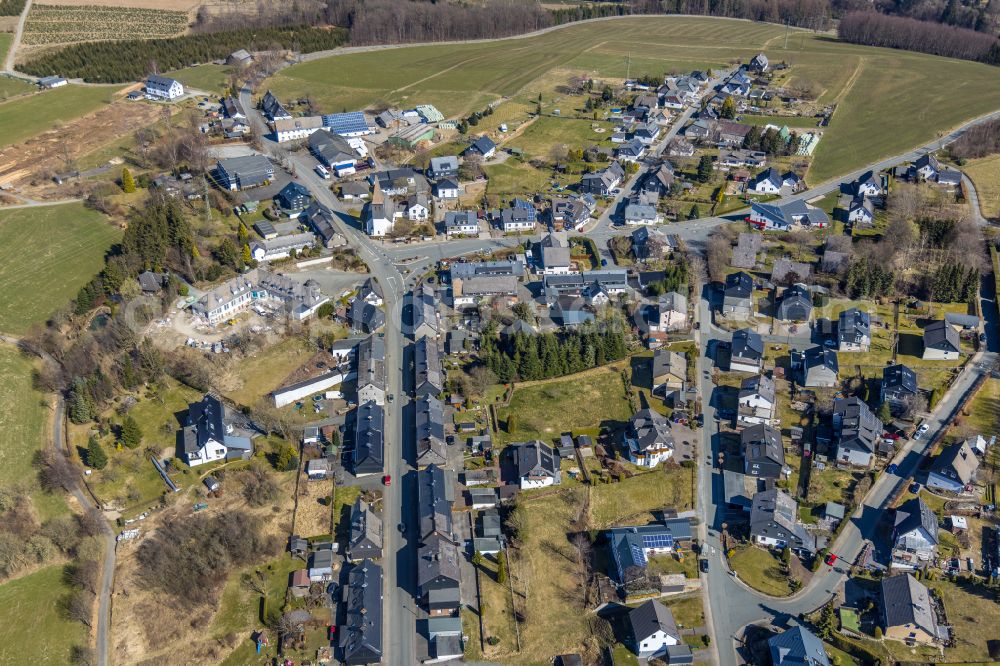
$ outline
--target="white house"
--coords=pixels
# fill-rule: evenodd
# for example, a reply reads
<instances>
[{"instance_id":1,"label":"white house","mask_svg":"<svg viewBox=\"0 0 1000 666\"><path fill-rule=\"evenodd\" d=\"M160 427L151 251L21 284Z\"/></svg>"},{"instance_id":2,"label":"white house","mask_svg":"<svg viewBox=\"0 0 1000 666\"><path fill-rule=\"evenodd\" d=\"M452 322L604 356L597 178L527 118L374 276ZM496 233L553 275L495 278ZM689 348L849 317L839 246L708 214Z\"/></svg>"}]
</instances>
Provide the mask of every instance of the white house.
<instances>
[{"instance_id":1,"label":"white house","mask_svg":"<svg viewBox=\"0 0 1000 666\"><path fill-rule=\"evenodd\" d=\"M944 320L936 320L927 325L924 330L923 336L924 350L921 358L931 360L954 360L960 357L960 340L958 332Z\"/></svg>"},{"instance_id":2,"label":"white house","mask_svg":"<svg viewBox=\"0 0 1000 666\"><path fill-rule=\"evenodd\" d=\"M647 601L629 612L628 616L633 642L633 650L639 657L648 658L666 655L669 647L678 646L681 642L680 635L670 609L655 599ZM670 663L675 662L671 658Z\"/></svg>"},{"instance_id":3,"label":"white house","mask_svg":"<svg viewBox=\"0 0 1000 666\"><path fill-rule=\"evenodd\" d=\"M365 222L366 233L370 236L381 237L392 231L394 225L395 211L395 204L392 199L385 197L377 180L376 179L371 199L366 209Z\"/></svg>"},{"instance_id":4,"label":"white house","mask_svg":"<svg viewBox=\"0 0 1000 666\"><path fill-rule=\"evenodd\" d=\"M476 212L471 210L465 211L450 211L446 213L444 222L446 234L449 236L465 235L470 236L478 236L479 232L479 225Z\"/></svg>"},{"instance_id":5,"label":"white house","mask_svg":"<svg viewBox=\"0 0 1000 666\"><path fill-rule=\"evenodd\" d=\"M422 194L415 194L404 201L404 215L408 220L418 222L427 220L429 216L429 208L426 196Z\"/></svg>"},{"instance_id":6,"label":"white house","mask_svg":"<svg viewBox=\"0 0 1000 666\"><path fill-rule=\"evenodd\" d=\"M511 464L511 468L517 476L517 482L522 490L545 487L561 484L560 459L558 453L550 446L543 442L535 440L530 442L521 442L513 443L504 450L504 454L508 456Z\"/></svg>"},{"instance_id":7,"label":"white house","mask_svg":"<svg viewBox=\"0 0 1000 666\"><path fill-rule=\"evenodd\" d=\"M182 432L182 436L185 462L192 467L231 458L248 458L252 453L252 443L248 437L236 435L233 425L225 420L225 407L217 397L207 393L201 401L190 404Z\"/></svg>"},{"instance_id":8,"label":"white house","mask_svg":"<svg viewBox=\"0 0 1000 666\"><path fill-rule=\"evenodd\" d=\"M632 417L624 435L624 443L628 453L630 462L638 466L652 468L670 459L676 447L671 425L665 417L647 408L639 411Z\"/></svg>"},{"instance_id":9,"label":"white house","mask_svg":"<svg viewBox=\"0 0 1000 666\"><path fill-rule=\"evenodd\" d=\"M457 199L459 196L459 185L454 181L448 178L445 178L434 184L434 196L440 199Z\"/></svg>"},{"instance_id":10,"label":"white house","mask_svg":"<svg viewBox=\"0 0 1000 666\"><path fill-rule=\"evenodd\" d=\"M781 191L784 181L778 170L772 167L760 173L747 182L747 192L759 194L777 194Z\"/></svg>"},{"instance_id":11,"label":"white house","mask_svg":"<svg viewBox=\"0 0 1000 666\"><path fill-rule=\"evenodd\" d=\"M267 261L289 257L293 251L297 252L316 244L316 236L311 233L300 233L254 242L251 246L251 254L257 262Z\"/></svg>"},{"instance_id":12,"label":"white house","mask_svg":"<svg viewBox=\"0 0 1000 666\"><path fill-rule=\"evenodd\" d=\"M149 76L146 81L145 91L148 97L157 99L174 100L184 95L184 87L180 82L174 79L154 74Z\"/></svg>"},{"instance_id":13,"label":"white house","mask_svg":"<svg viewBox=\"0 0 1000 666\"><path fill-rule=\"evenodd\" d=\"M278 119L273 122L275 140L280 143L297 140L304 139L308 137L315 132L323 128L322 116L310 116L308 117L296 117L284 119Z\"/></svg>"},{"instance_id":14,"label":"white house","mask_svg":"<svg viewBox=\"0 0 1000 666\"><path fill-rule=\"evenodd\" d=\"M649 225L653 225L662 222L662 217L654 205L632 203L626 206L624 215L625 223L630 226Z\"/></svg>"}]
</instances>

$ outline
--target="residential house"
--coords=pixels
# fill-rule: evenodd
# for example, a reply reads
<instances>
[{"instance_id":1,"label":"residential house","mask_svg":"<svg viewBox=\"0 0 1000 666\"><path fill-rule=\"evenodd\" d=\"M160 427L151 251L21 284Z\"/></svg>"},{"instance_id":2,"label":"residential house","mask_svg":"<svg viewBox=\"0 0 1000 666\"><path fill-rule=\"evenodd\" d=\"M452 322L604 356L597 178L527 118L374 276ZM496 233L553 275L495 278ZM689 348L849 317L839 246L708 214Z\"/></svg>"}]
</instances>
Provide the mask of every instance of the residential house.
<instances>
[{"instance_id":1,"label":"residential house","mask_svg":"<svg viewBox=\"0 0 1000 666\"><path fill-rule=\"evenodd\" d=\"M147 77L145 85L145 90L147 97L172 101L184 95L184 88L183 84L175 79L155 74Z\"/></svg>"},{"instance_id":2,"label":"residential house","mask_svg":"<svg viewBox=\"0 0 1000 666\"><path fill-rule=\"evenodd\" d=\"M372 401L360 403L355 412L354 447L351 455L352 469L355 476L362 476L372 474L382 474L384 470L384 410L382 406Z\"/></svg>"},{"instance_id":3,"label":"residential house","mask_svg":"<svg viewBox=\"0 0 1000 666\"><path fill-rule=\"evenodd\" d=\"M249 437L236 431L234 421L219 398L212 394L205 394L199 402L190 403L184 419L181 435L184 461L191 467L212 462L250 457L254 451Z\"/></svg>"},{"instance_id":4,"label":"residential house","mask_svg":"<svg viewBox=\"0 0 1000 666\"><path fill-rule=\"evenodd\" d=\"M935 557L939 541L937 516L920 497L914 497L907 501L896 509L892 539L893 546L891 558L891 568L908 569L915 569L923 567Z\"/></svg>"},{"instance_id":5,"label":"residential house","mask_svg":"<svg viewBox=\"0 0 1000 666\"><path fill-rule=\"evenodd\" d=\"M836 387L839 383L839 363L837 353L830 349L820 346L814 346L801 353L792 351L792 368L799 371L799 381L803 387Z\"/></svg>"},{"instance_id":6,"label":"residential house","mask_svg":"<svg viewBox=\"0 0 1000 666\"><path fill-rule=\"evenodd\" d=\"M150 271L145 271L140 273L137 279L139 283L141 291L146 294L155 294L160 292L166 284L169 279L169 275L165 273L157 273Z\"/></svg>"},{"instance_id":7,"label":"residential house","mask_svg":"<svg viewBox=\"0 0 1000 666\"><path fill-rule=\"evenodd\" d=\"M512 233L526 231L533 231L537 222L537 211L533 204L525 200L516 197L511 207L505 208L501 211L501 224L502 230L506 233Z\"/></svg>"},{"instance_id":8,"label":"residential house","mask_svg":"<svg viewBox=\"0 0 1000 666\"><path fill-rule=\"evenodd\" d=\"M869 313L862 311L857 308L851 308L840 313L837 327L838 343L838 352L866 352L870 349L871 341L871 323Z\"/></svg>"},{"instance_id":9,"label":"residential house","mask_svg":"<svg viewBox=\"0 0 1000 666\"><path fill-rule=\"evenodd\" d=\"M664 162L654 168L649 170L642 182L642 192L662 196L668 194L675 181L675 178L673 165L668 162Z\"/></svg>"},{"instance_id":10,"label":"residential house","mask_svg":"<svg viewBox=\"0 0 1000 666\"><path fill-rule=\"evenodd\" d=\"M958 332L944 320L936 320L927 325L923 332L923 342L924 348L922 358L929 360L954 360L960 357L960 342Z\"/></svg>"},{"instance_id":11,"label":"residential house","mask_svg":"<svg viewBox=\"0 0 1000 666\"><path fill-rule=\"evenodd\" d=\"M262 98L260 104L264 115L271 121L283 120L292 118L291 114L289 114L269 89Z\"/></svg>"},{"instance_id":12,"label":"residential house","mask_svg":"<svg viewBox=\"0 0 1000 666\"><path fill-rule=\"evenodd\" d=\"M627 451L630 462L638 466L652 468L672 457L676 446L671 424L666 417L647 408L634 413L624 434L624 446Z\"/></svg>"},{"instance_id":13,"label":"residential house","mask_svg":"<svg viewBox=\"0 0 1000 666\"><path fill-rule=\"evenodd\" d=\"M643 123L635 128L633 132L633 137L642 143L648 146L656 142L660 134L661 128L655 123Z\"/></svg>"},{"instance_id":14,"label":"residential house","mask_svg":"<svg viewBox=\"0 0 1000 666\"><path fill-rule=\"evenodd\" d=\"M310 553L308 565L308 574L310 582L327 582L333 579L333 567L334 553L331 547L328 549L317 549Z\"/></svg>"},{"instance_id":15,"label":"residential house","mask_svg":"<svg viewBox=\"0 0 1000 666\"><path fill-rule=\"evenodd\" d=\"M310 232L289 235L251 243L250 248L253 259L259 262L265 262L289 257L294 252L299 252L306 248L313 247L316 243L316 236Z\"/></svg>"},{"instance_id":16,"label":"residential house","mask_svg":"<svg viewBox=\"0 0 1000 666\"><path fill-rule=\"evenodd\" d=\"M745 426L757 424L777 425L779 421L776 417L776 404L775 385L773 379L766 375L760 374L743 380L738 395L738 424Z\"/></svg>"},{"instance_id":17,"label":"residential house","mask_svg":"<svg viewBox=\"0 0 1000 666\"><path fill-rule=\"evenodd\" d=\"M308 189L299 183L291 181L275 195L274 200L277 207L286 215L291 218L296 218L311 205L313 198Z\"/></svg>"},{"instance_id":18,"label":"residential house","mask_svg":"<svg viewBox=\"0 0 1000 666\"><path fill-rule=\"evenodd\" d=\"M419 525L419 538L424 542L436 536L452 542L455 538L452 511L455 498L455 480L452 472L439 465L431 464L417 472L417 494Z\"/></svg>"},{"instance_id":19,"label":"residential house","mask_svg":"<svg viewBox=\"0 0 1000 666\"><path fill-rule=\"evenodd\" d=\"M565 274L570 272L572 264L570 243L567 232L563 231L544 233L539 244L539 251L541 262L542 273L546 275Z\"/></svg>"},{"instance_id":20,"label":"residential house","mask_svg":"<svg viewBox=\"0 0 1000 666\"><path fill-rule=\"evenodd\" d=\"M772 637L767 641L773 666L830 666L830 661L828 657L822 640L802 626L796 626Z\"/></svg>"},{"instance_id":21,"label":"residential house","mask_svg":"<svg viewBox=\"0 0 1000 666\"><path fill-rule=\"evenodd\" d=\"M475 211L469 210L464 211L448 211L445 215L444 225L446 235L451 236L478 236L480 230L477 216Z\"/></svg>"},{"instance_id":22,"label":"residential house","mask_svg":"<svg viewBox=\"0 0 1000 666\"><path fill-rule=\"evenodd\" d=\"M435 534L422 541L417 550L417 586L419 598L426 607L429 603L432 593L443 591L459 591L461 580L459 548L453 541L440 535ZM461 605L452 600L443 607L427 608L432 615L450 614Z\"/></svg>"},{"instance_id":23,"label":"residential house","mask_svg":"<svg viewBox=\"0 0 1000 666\"><path fill-rule=\"evenodd\" d=\"M785 467L784 451L780 431L776 428L763 424L756 424L743 429L741 433L741 445L744 461L744 473L749 476L775 480L782 478Z\"/></svg>"},{"instance_id":24,"label":"residential house","mask_svg":"<svg viewBox=\"0 0 1000 666\"><path fill-rule=\"evenodd\" d=\"M675 239L661 230L647 226L641 226L631 232L633 252L637 260L645 262L662 259L676 247Z\"/></svg>"},{"instance_id":25,"label":"residential house","mask_svg":"<svg viewBox=\"0 0 1000 666\"><path fill-rule=\"evenodd\" d=\"M442 402L432 395L423 395L415 400L415 422L416 456L418 467L432 464L441 465L447 464L447 449L445 440L444 411L444 406Z\"/></svg>"},{"instance_id":26,"label":"residential house","mask_svg":"<svg viewBox=\"0 0 1000 666\"><path fill-rule=\"evenodd\" d=\"M425 177L410 167L402 167L404 168L388 169L369 175L368 180L374 185L376 181L385 196L405 196L412 193L422 192L427 193L430 189Z\"/></svg>"},{"instance_id":27,"label":"residential house","mask_svg":"<svg viewBox=\"0 0 1000 666\"><path fill-rule=\"evenodd\" d=\"M463 154L468 155L475 154L481 156L485 161L491 158L496 154L497 145L488 136L483 135L472 142L466 149Z\"/></svg>"},{"instance_id":28,"label":"residential house","mask_svg":"<svg viewBox=\"0 0 1000 666\"><path fill-rule=\"evenodd\" d=\"M428 176L434 179L455 179L458 175L459 165L458 158L454 156L431 157L428 172Z\"/></svg>"},{"instance_id":29,"label":"residential house","mask_svg":"<svg viewBox=\"0 0 1000 666\"><path fill-rule=\"evenodd\" d=\"M331 477L331 463L325 458L315 458L307 461L305 466L307 474L307 479L311 481L325 480Z\"/></svg>"},{"instance_id":30,"label":"residential house","mask_svg":"<svg viewBox=\"0 0 1000 666\"><path fill-rule=\"evenodd\" d=\"M947 633L946 629L939 626L928 588L918 581L909 572L882 578L879 589L880 623L884 638L903 642L909 645L927 645L939 643Z\"/></svg>"},{"instance_id":31,"label":"residential house","mask_svg":"<svg viewBox=\"0 0 1000 666\"><path fill-rule=\"evenodd\" d=\"M350 323L354 331L369 334L375 333L384 327L386 321L384 312L374 305L363 300L359 299L355 299L351 304L347 315L347 319Z\"/></svg>"},{"instance_id":32,"label":"residential house","mask_svg":"<svg viewBox=\"0 0 1000 666\"><path fill-rule=\"evenodd\" d=\"M287 276L272 273L262 268L256 268L234 278L206 292L191 307L192 313L202 318L212 325L217 325L248 309L256 302L279 304L296 320L301 321L313 315L330 298L321 291L318 283L311 279L299 282Z\"/></svg>"},{"instance_id":33,"label":"residential house","mask_svg":"<svg viewBox=\"0 0 1000 666\"><path fill-rule=\"evenodd\" d=\"M437 311L438 300L434 290L429 284L424 283L413 293L412 324L412 335L415 340L425 337L436 338L440 335L440 324Z\"/></svg>"},{"instance_id":34,"label":"residential house","mask_svg":"<svg viewBox=\"0 0 1000 666\"><path fill-rule=\"evenodd\" d=\"M272 123L274 131L273 132L275 140L280 143L304 139L323 128L322 117L318 116L309 116L305 117L296 117L276 120Z\"/></svg>"},{"instance_id":35,"label":"residential house","mask_svg":"<svg viewBox=\"0 0 1000 666\"><path fill-rule=\"evenodd\" d=\"M237 97L227 96L222 101L223 110L228 118L235 120L246 120L247 116L241 102Z\"/></svg>"},{"instance_id":36,"label":"residential house","mask_svg":"<svg viewBox=\"0 0 1000 666\"><path fill-rule=\"evenodd\" d=\"M332 210L320 203L315 201L300 217L305 223L313 229L323 247L331 249L348 244L346 237L338 231Z\"/></svg>"},{"instance_id":37,"label":"residential house","mask_svg":"<svg viewBox=\"0 0 1000 666\"><path fill-rule=\"evenodd\" d=\"M811 294L805 284L797 283L785 289L780 298L775 309L775 318L782 321L801 322L806 322L810 320L813 306Z\"/></svg>"},{"instance_id":38,"label":"residential house","mask_svg":"<svg viewBox=\"0 0 1000 666\"><path fill-rule=\"evenodd\" d=\"M628 624L631 636L631 647L635 654L642 658L666 657L668 646L679 646L682 642L681 636L670 609L657 600L653 599L646 602L628 612Z\"/></svg>"},{"instance_id":39,"label":"residential house","mask_svg":"<svg viewBox=\"0 0 1000 666\"><path fill-rule=\"evenodd\" d=\"M669 292L659 298L657 304L653 309L656 316L649 321L650 330L654 332L666 332L686 329L688 325L688 304L685 296L677 292Z\"/></svg>"},{"instance_id":40,"label":"residential house","mask_svg":"<svg viewBox=\"0 0 1000 666\"><path fill-rule=\"evenodd\" d=\"M607 531L608 542L611 553L612 576L619 585L623 585L645 574L649 557L674 553L675 548L691 544L694 535L688 518L670 518L661 522L638 526L631 526L612 528Z\"/></svg>"},{"instance_id":41,"label":"residential house","mask_svg":"<svg viewBox=\"0 0 1000 666\"><path fill-rule=\"evenodd\" d=\"M225 63L230 66L244 67L250 64L253 60L253 56L245 49L238 49L227 56Z\"/></svg>"},{"instance_id":42,"label":"residential house","mask_svg":"<svg viewBox=\"0 0 1000 666\"><path fill-rule=\"evenodd\" d=\"M816 551L816 538L798 520L798 503L787 493L777 488L772 488L757 493L753 496L750 517L750 534L753 542L764 547L780 549L787 547L794 551L812 553Z\"/></svg>"},{"instance_id":43,"label":"residential house","mask_svg":"<svg viewBox=\"0 0 1000 666\"><path fill-rule=\"evenodd\" d=\"M582 177L579 188L580 193L588 193L600 196L607 196L623 182L625 174L624 170L618 162L612 162L609 166L600 171L586 174Z\"/></svg>"},{"instance_id":44,"label":"residential house","mask_svg":"<svg viewBox=\"0 0 1000 666\"><path fill-rule=\"evenodd\" d=\"M347 549L347 558L354 563L366 559L381 558L383 546L383 525L380 517L367 502L358 497L352 506L350 517L350 534Z\"/></svg>"},{"instance_id":45,"label":"residential house","mask_svg":"<svg viewBox=\"0 0 1000 666\"><path fill-rule=\"evenodd\" d=\"M410 195L402 202L402 211L407 220L415 222L422 222L428 219L430 211L428 197L424 194L419 192Z\"/></svg>"},{"instance_id":46,"label":"residential house","mask_svg":"<svg viewBox=\"0 0 1000 666\"><path fill-rule=\"evenodd\" d=\"M859 227L868 227L874 224L875 216L874 205L871 199L863 196L851 198L842 198L838 203L838 207L843 220L846 222Z\"/></svg>"},{"instance_id":47,"label":"residential house","mask_svg":"<svg viewBox=\"0 0 1000 666\"><path fill-rule=\"evenodd\" d=\"M752 130L751 126L740 123L727 120L719 120L715 125L715 134L717 142L720 146L739 146L743 145L746 135Z\"/></svg>"},{"instance_id":48,"label":"residential house","mask_svg":"<svg viewBox=\"0 0 1000 666\"><path fill-rule=\"evenodd\" d=\"M537 440L526 442L516 442L511 444L502 451L506 456L512 479L523 490L557 485L561 482L560 459L556 451L549 445L543 442Z\"/></svg>"},{"instance_id":49,"label":"residential house","mask_svg":"<svg viewBox=\"0 0 1000 666\"><path fill-rule=\"evenodd\" d=\"M442 368L439 349L435 337L423 336L416 340L414 347L414 365L415 369L414 394L418 397L426 395L438 396L444 391L444 372Z\"/></svg>"},{"instance_id":50,"label":"residential house","mask_svg":"<svg viewBox=\"0 0 1000 666\"><path fill-rule=\"evenodd\" d=\"M381 407L385 404L386 386L386 358L385 339L379 335L370 335L357 345L357 395L359 404L373 402Z\"/></svg>"},{"instance_id":51,"label":"residential house","mask_svg":"<svg viewBox=\"0 0 1000 666\"><path fill-rule=\"evenodd\" d=\"M906 366L898 363L884 367L881 388L881 402L888 402L891 415L896 416L905 413L911 408L918 393L917 378L915 372Z\"/></svg>"},{"instance_id":52,"label":"residential house","mask_svg":"<svg viewBox=\"0 0 1000 666\"><path fill-rule=\"evenodd\" d=\"M836 447L836 461L852 465L866 467L870 466L872 455L876 452L878 443L882 436L884 426L881 420L877 418L859 397L847 397L834 399L832 423Z\"/></svg>"},{"instance_id":53,"label":"residential house","mask_svg":"<svg viewBox=\"0 0 1000 666\"><path fill-rule=\"evenodd\" d=\"M747 192L764 195L771 194L779 194L787 182L791 183L793 174L788 173L783 176L776 167L771 167L761 172L752 178L747 184Z\"/></svg>"},{"instance_id":54,"label":"residential house","mask_svg":"<svg viewBox=\"0 0 1000 666\"><path fill-rule=\"evenodd\" d=\"M730 371L758 373L762 369L764 350L763 340L760 335L749 328L744 328L733 333L731 345L731 357L729 367Z\"/></svg>"},{"instance_id":55,"label":"residential house","mask_svg":"<svg viewBox=\"0 0 1000 666\"><path fill-rule=\"evenodd\" d=\"M753 310L753 279L743 271L727 275L724 288L722 314L728 318L733 319L747 319L751 317Z\"/></svg>"},{"instance_id":56,"label":"residential house","mask_svg":"<svg viewBox=\"0 0 1000 666\"><path fill-rule=\"evenodd\" d=\"M937 159L932 155L928 153L919 157L913 164L911 168L912 172L921 180L936 180L941 167Z\"/></svg>"},{"instance_id":57,"label":"residential house","mask_svg":"<svg viewBox=\"0 0 1000 666\"><path fill-rule=\"evenodd\" d=\"M222 159L218 160L216 171L220 183L228 189L233 191L244 190L268 184L274 179L274 166L266 156L258 154L253 155Z\"/></svg>"},{"instance_id":58,"label":"residential house","mask_svg":"<svg viewBox=\"0 0 1000 666\"><path fill-rule=\"evenodd\" d=\"M962 173L954 169L946 168L939 171L936 177L937 184L948 190L955 190L960 187L962 179Z\"/></svg>"},{"instance_id":59,"label":"residential house","mask_svg":"<svg viewBox=\"0 0 1000 666\"><path fill-rule=\"evenodd\" d=\"M967 442L963 441L946 447L937 455L933 458L926 483L927 487L934 490L955 493L961 493L974 484L979 466L979 460Z\"/></svg>"},{"instance_id":60,"label":"residential house","mask_svg":"<svg viewBox=\"0 0 1000 666\"><path fill-rule=\"evenodd\" d=\"M635 162L641 160L646 154L649 147L638 138L634 138L621 145L616 151L616 155L619 160L627 162Z\"/></svg>"},{"instance_id":61,"label":"residential house","mask_svg":"<svg viewBox=\"0 0 1000 666\"><path fill-rule=\"evenodd\" d=\"M759 53L751 59L748 65L748 70L762 73L767 71L769 67L769 61L765 54Z\"/></svg>"},{"instance_id":62,"label":"residential house","mask_svg":"<svg viewBox=\"0 0 1000 666\"><path fill-rule=\"evenodd\" d=\"M433 189L433 195L439 199L448 200L458 199L460 192L459 184L451 178L443 178L434 184Z\"/></svg>"},{"instance_id":63,"label":"residential house","mask_svg":"<svg viewBox=\"0 0 1000 666\"><path fill-rule=\"evenodd\" d=\"M383 305L383 293L380 285L377 279L369 276L355 294L355 298L361 300L374 306L378 307Z\"/></svg>"},{"instance_id":64,"label":"residential house","mask_svg":"<svg viewBox=\"0 0 1000 666\"><path fill-rule=\"evenodd\" d=\"M381 663L383 656L383 589L382 568L370 560L366 559L349 570L347 582L343 588L343 597L345 606L344 617L344 624L339 631L339 645L343 653L343 663L350 665L359 665Z\"/></svg>"},{"instance_id":65,"label":"residential house","mask_svg":"<svg viewBox=\"0 0 1000 666\"><path fill-rule=\"evenodd\" d=\"M690 142L680 138L676 138L668 145L668 153L670 156L681 157L692 157L694 154L694 147Z\"/></svg>"},{"instance_id":66,"label":"residential house","mask_svg":"<svg viewBox=\"0 0 1000 666\"><path fill-rule=\"evenodd\" d=\"M874 172L870 170L865 173L856 180L841 187L841 192L855 198L872 198L882 195L882 187L879 179Z\"/></svg>"},{"instance_id":67,"label":"residential house","mask_svg":"<svg viewBox=\"0 0 1000 666\"><path fill-rule=\"evenodd\" d=\"M658 211L655 205L647 204L630 203L625 207L624 216L625 225L631 226L650 225L658 224L663 221L662 215Z\"/></svg>"},{"instance_id":68,"label":"residential house","mask_svg":"<svg viewBox=\"0 0 1000 666\"><path fill-rule=\"evenodd\" d=\"M309 135L308 142L309 150L321 163L341 176L353 173L359 161L359 156L356 150L341 136L325 131L317 131ZM347 187L346 182L341 188Z\"/></svg>"},{"instance_id":69,"label":"residential house","mask_svg":"<svg viewBox=\"0 0 1000 666\"><path fill-rule=\"evenodd\" d=\"M687 373L687 363L685 355L665 349L657 349L653 354L651 361L652 392L657 395L666 395L673 391L682 389L686 381Z\"/></svg>"},{"instance_id":70,"label":"residential house","mask_svg":"<svg viewBox=\"0 0 1000 666\"><path fill-rule=\"evenodd\" d=\"M753 203L748 221L759 229L768 230L787 231L794 227L799 226L807 228L826 228L829 224L829 218L823 210L812 206L801 200L795 200L784 204Z\"/></svg>"},{"instance_id":71,"label":"residential house","mask_svg":"<svg viewBox=\"0 0 1000 666\"><path fill-rule=\"evenodd\" d=\"M776 284L793 284L805 281L811 275L811 266L806 263L793 261L787 258L780 258L774 261L771 276L772 282Z\"/></svg>"},{"instance_id":72,"label":"residential house","mask_svg":"<svg viewBox=\"0 0 1000 666\"><path fill-rule=\"evenodd\" d=\"M394 221L397 216L395 203L392 199L385 196L381 189L379 182L376 179L371 199L365 209L364 217L366 233L370 236L377 237L382 237L391 232L394 226Z\"/></svg>"}]
</instances>

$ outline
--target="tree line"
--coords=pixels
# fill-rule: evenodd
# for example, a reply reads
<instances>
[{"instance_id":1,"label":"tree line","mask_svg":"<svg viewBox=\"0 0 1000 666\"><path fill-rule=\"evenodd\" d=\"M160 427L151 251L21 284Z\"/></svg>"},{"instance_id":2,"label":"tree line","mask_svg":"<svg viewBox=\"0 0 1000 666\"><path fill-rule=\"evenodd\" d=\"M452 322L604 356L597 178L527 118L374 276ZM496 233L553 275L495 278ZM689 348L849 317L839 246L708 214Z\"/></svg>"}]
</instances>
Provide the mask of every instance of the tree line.
<instances>
[{"instance_id":1,"label":"tree line","mask_svg":"<svg viewBox=\"0 0 1000 666\"><path fill-rule=\"evenodd\" d=\"M628 351L625 334L620 324L614 322L602 329L589 324L561 334L549 333L535 335L520 333L497 339L495 322L491 322L484 331L480 356L484 364L494 373L500 382L527 381L550 378L578 372L605 364L625 357Z\"/></svg>"},{"instance_id":2,"label":"tree line","mask_svg":"<svg viewBox=\"0 0 1000 666\"><path fill-rule=\"evenodd\" d=\"M23 10L25 2L25 0L0 0L0 16L19 16Z\"/></svg>"},{"instance_id":3,"label":"tree line","mask_svg":"<svg viewBox=\"0 0 1000 666\"><path fill-rule=\"evenodd\" d=\"M1000 7L994 2L980 2L976 0L878 0L873 4L880 12L908 17L924 21L932 21L959 27L996 34L1000 28Z\"/></svg>"},{"instance_id":4,"label":"tree line","mask_svg":"<svg viewBox=\"0 0 1000 666\"><path fill-rule=\"evenodd\" d=\"M956 160L963 160L983 157L1000 152L1000 118L987 121L969 128L949 146L948 150Z\"/></svg>"},{"instance_id":5,"label":"tree line","mask_svg":"<svg viewBox=\"0 0 1000 666\"><path fill-rule=\"evenodd\" d=\"M303 53L332 49L346 42L347 34L343 29L298 26L294 27L272 27L244 28L219 32L186 35L165 39L139 40L125 40L76 44L46 53L19 66L20 71L37 76L58 75L98 83L119 83L141 80L149 74L153 64L161 72L226 58L233 51L243 48L253 51L288 49Z\"/></svg>"},{"instance_id":6,"label":"tree line","mask_svg":"<svg viewBox=\"0 0 1000 666\"><path fill-rule=\"evenodd\" d=\"M995 36L977 31L903 17L885 15L869 11L850 13L843 17L838 26L838 35L840 39L851 43L916 51L942 56L982 62L1000 66L1000 43Z\"/></svg>"}]
</instances>

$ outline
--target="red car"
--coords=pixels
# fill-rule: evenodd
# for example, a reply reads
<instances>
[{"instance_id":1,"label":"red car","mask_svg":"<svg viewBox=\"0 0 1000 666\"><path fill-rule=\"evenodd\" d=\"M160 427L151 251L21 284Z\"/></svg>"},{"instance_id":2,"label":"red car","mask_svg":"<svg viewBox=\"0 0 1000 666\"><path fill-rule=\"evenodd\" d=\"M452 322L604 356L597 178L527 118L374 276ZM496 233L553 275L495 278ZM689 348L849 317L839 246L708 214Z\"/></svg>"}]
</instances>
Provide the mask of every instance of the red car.
<instances>
[{"instance_id":1,"label":"red car","mask_svg":"<svg viewBox=\"0 0 1000 666\"><path fill-rule=\"evenodd\" d=\"M825 564L832 566L836 562L838 558L837 554L829 553L825 559Z\"/></svg>"},{"instance_id":2,"label":"red car","mask_svg":"<svg viewBox=\"0 0 1000 666\"><path fill-rule=\"evenodd\" d=\"M388 475L384 475L382 481L385 486L390 486L392 480L391 475L386 474Z\"/></svg>"}]
</instances>

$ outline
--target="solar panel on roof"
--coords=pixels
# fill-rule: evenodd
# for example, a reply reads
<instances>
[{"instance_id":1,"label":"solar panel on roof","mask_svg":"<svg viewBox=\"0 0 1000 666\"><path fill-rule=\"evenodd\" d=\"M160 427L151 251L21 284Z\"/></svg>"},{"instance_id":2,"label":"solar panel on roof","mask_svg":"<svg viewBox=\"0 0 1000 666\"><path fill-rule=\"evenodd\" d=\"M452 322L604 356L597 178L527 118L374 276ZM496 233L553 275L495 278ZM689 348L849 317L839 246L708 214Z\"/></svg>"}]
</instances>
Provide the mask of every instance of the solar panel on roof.
<instances>
[{"instance_id":1,"label":"solar panel on roof","mask_svg":"<svg viewBox=\"0 0 1000 666\"><path fill-rule=\"evenodd\" d=\"M673 537L669 534L655 534L651 535L642 535L643 546L647 549L668 549L673 547Z\"/></svg>"},{"instance_id":2,"label":"solar panel on roof","mask_svg":"<svg viewBox=\"0 0 1000 666\"><path fill-rule=\"evenodd\" d=\"M349 112L345 113L322 115L322 121L324 126L329 128L332 133L339 134L348 134L368 131L367 123L363 112Z\"/></svg>"},{"instance_id":3,"label":"solar panel on roof","mask_svg":"<svg viewBox=\"0 0 1000 666\"><path fill-rule=\"evenodd\" d=\"M634 545L630 546L632 553L634 563L635 562L638 564L647 564L647 559L643 549Z\"/></svg>"}]
</instances>

